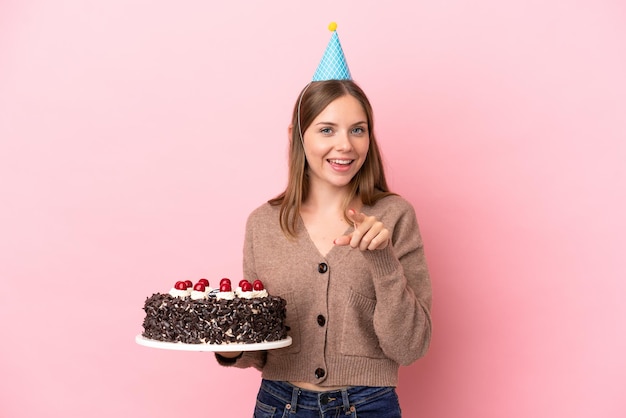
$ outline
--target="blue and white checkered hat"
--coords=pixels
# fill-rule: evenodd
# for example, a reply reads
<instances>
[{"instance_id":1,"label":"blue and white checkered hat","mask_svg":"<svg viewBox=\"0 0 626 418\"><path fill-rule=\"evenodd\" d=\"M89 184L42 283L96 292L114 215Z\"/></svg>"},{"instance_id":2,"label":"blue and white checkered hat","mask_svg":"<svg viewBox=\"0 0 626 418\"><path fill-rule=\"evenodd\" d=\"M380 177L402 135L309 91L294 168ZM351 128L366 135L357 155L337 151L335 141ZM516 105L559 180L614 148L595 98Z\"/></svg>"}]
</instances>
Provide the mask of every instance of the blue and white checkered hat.
<instances>
[{"instance_id":1,"label":"blue and white checkered hat","mask_svg":"<svg viewBox=\"0 0 626 418\"><path fill-rule=\"evenodd\" d=\"M312 81L337 80L352 80L351 75L342 49L336 30L337 24L333 22L327 27L332 31L332 35L321 61L317 68Z\"/></svg>"}]
</instances>

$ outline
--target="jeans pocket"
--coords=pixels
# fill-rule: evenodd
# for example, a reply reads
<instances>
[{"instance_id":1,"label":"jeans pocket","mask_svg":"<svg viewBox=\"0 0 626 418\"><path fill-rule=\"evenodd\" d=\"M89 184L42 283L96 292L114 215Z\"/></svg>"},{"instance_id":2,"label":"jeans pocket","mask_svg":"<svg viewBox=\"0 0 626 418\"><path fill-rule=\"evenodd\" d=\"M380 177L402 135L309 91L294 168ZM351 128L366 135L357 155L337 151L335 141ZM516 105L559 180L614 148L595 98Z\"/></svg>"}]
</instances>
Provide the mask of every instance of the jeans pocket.
<instances>
[{"instance_id":1,"label":"jeans pocket","mask_svg":"<svg viewBox=\"0 0 626 418\"><path fill-rule=\"evenodd\" d=\"M267 405L257 400L256 403L253 418L274 418L277 408Z\"/></svg>"},{"instance_id":2,"label":"jeans pocket","mask_svg":"<svg viewBox=\"0 0 626 418\"><path fill-rule=\"evenodd\" d=\"M373 387L365 389L371 393L365 395L362 399L358 400L351 408L352 413L351 417L365 417L388 418L401 418L401 413L398 396L394 388L375 388Z\"/></svg>"}]
</instances>

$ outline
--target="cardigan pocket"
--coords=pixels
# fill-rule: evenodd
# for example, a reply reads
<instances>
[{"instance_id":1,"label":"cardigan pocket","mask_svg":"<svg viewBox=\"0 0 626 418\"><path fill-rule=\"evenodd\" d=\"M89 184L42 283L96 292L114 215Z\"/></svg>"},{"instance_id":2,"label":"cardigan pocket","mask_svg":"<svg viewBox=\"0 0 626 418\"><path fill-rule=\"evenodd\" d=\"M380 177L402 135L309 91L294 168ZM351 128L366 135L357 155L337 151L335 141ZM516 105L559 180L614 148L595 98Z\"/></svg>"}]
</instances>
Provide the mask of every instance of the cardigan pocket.
<instances>
[{"instance_id":1,"label":"cardigan pocket","mask_svg":"<svg viewBox=\"0 0 626 418\"><path fill-rule=\"evenodd\" d=\"M367 357L370 358L386 358L380 346L375 331L373 323L373 317L376 305L376 301L366 297L350 289L350 292L345 304L341 342L341 352L343 355Z\"/></svg>"},{"instance_id":2,"label":"cardigan pocket","mask_svg":"<svg viewBox=\"0 0 626 418\"><path fill-rule=\"evenodd\" d=\"M295 292L287 292L281 295L287 302L285 324L287 328L287 335L292 338L292 345L280 349L272 350L276 355L285 355L299 353L301 349L301 341L300 322L296 304L295 301Z\"/></svg>"}]
</instances>

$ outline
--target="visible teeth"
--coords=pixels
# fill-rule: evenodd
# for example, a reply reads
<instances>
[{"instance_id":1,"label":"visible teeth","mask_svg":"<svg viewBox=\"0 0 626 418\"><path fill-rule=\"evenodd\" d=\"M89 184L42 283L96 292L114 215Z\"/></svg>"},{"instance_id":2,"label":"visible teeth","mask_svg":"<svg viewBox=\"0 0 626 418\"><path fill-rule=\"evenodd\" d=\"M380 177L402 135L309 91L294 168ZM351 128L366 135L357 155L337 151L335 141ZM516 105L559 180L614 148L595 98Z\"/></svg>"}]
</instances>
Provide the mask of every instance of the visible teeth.
<instances>
[{"instance_id":1,"label":"visible teeth","mask_svg":"<svg viewBox=\"0 0 626 418\"><path fill-rule=\"evenodd\" d=\"M346 165L351 163L353 161L351 160L329 160L330 163L337 164L341 164Z\"/></svg>"}]
</instances>

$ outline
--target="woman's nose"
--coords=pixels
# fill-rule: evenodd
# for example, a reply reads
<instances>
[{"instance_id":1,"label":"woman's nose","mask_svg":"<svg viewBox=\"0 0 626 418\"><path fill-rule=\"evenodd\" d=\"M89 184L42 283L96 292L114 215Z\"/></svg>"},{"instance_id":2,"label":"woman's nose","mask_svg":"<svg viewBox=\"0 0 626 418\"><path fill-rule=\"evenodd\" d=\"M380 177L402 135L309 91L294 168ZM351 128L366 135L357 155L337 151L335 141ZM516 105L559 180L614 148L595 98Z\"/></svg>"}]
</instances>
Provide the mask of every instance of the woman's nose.
<instances>
[{"instance_id":1,"label":"woman's nose","mask_svg":"<svg viewBox=\"0 0 626 418\"><path fill-rule=\"evenodd\" d=\"M352 146L349 134L346 132L342 132L336 136L337 142L335 146L336 149L342 151L349 151L352 147Z\"/></svg>"}]
</instances>

